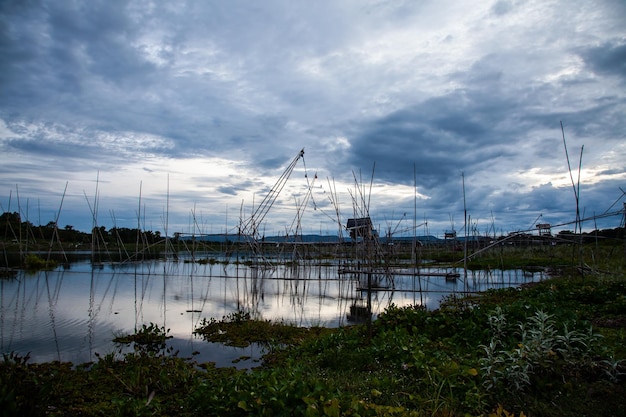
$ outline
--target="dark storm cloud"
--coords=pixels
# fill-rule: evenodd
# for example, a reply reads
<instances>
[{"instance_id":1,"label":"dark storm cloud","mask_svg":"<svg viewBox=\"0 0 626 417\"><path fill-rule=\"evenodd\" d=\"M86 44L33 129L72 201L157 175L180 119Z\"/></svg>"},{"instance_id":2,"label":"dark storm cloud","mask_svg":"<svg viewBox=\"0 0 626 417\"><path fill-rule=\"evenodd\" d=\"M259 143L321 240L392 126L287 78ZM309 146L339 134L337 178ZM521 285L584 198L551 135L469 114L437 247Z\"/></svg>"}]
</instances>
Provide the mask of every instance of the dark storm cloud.
<instances>
[{"instance_id":1,"label":"dark storm cloud","mask_svg":"<svg viewBox=\"0 0 626 417\"><path fill-rule=\"evenodd\" d=\"M605 43L601 46L590 48L580 53L589 67L595 72L602 74L607 74L616 75L624 79L626 78L626 39L619 40Z\"/></svg>"},{"instance_id":2,"label":"dark storm cloud","mask_svg":"<svg viewBox=\"0 0 626 417\"><path fill-rule=\"evenodd\" d=\"M34 141L30 143L22 141L7 141L6 145L10 148L20 151L27 151L31 154L36 155L44 155L62 160L62 158L69 158L81 156L86 152L94 149L87 145L57 144L41 141Z\"/></svg>"},{"instance_id":3,"label":"dark storm cloud","mask_svg":"<svg viewBox=\"0 0 626 417\"><path fill-rule=\"evenodd\" d=\"M377 167L377 175L384 180L405 183L413 181L413 164L417 175L418 185L428 188L435 187L450 180L451 176L457 176L469 166L501 157L511 153L503 145L511 132L499 132L497 126L506 117L505 110L510 104L496 105L496 99L489 103L477 101L476 97L463 91L458 91L447 96L434 98L406 109L398 111L368 125L354 141L351 163L356 166L366 166L373 161Z\"/></svg>"},{"instance_id":4,"label":"dark storm cloud","mask_svg":"<svg viewBox=\"0 0 626 417\"><path fill-rule=\"evenodd\" d=\"M263 187L262 183L252 180L239 181L237 178L230 177L225 179L223 184L217 187L216 190L220 193L235 196L239 195L252 187Z\"/></svg>"},{"instance_id":5,"label":"dark storm cloud","mask_svg":"<svg viewBox=\"0 0 626 417\"><path fill-rule=\"evenodd\" d=\"M514 6L513 7L513 2L508 0L499 0L494 3L494 4L491 9L494 14L500 16L500 15L504 15L512 10Z\"/></svg>"},{"instance_id":6,"label":"dark storm cloud","mask_svg":"<svg viewBox=\"0 0 626 417\"><path fill-rule=\"evenodd\" d=\"M236 187L228 186L221 186L217 188L218 191L224 194L231 195L237 195L237 192L240 190Z\"/></svg>"},{"instance_id":7,"label":"dark storm cloud","mask_svg":"<svg viewBox=\"0 0 626 417\"><path fill-rule=\"evenodd\" d=\"M125 17L123 3L94 1L83 3L57 2L43 2L28 8L12 8L2 13L2 52L13 58L3 65L3 79L13 96L3 98L3 102L24 111L31 107L57 106L82 113L88 110L80 104L84 101L89 102L90 97L96 92L91 82L95 80L116 85L138 82L148 76L151 66L134 54L129 44L132 39L130 32L132 28Z\"/></svg>"},{"instance_id":8,"label":"dark storm cloud","mask_svg":"<svg viewBox=\"0 0 626 417\"><path fill-rule=\"evenodd\" d=\"M608 175L621 174L625 172L626 172L626 166L622 166L598 172L599 175Z\"/></svg>"}]
</instances>

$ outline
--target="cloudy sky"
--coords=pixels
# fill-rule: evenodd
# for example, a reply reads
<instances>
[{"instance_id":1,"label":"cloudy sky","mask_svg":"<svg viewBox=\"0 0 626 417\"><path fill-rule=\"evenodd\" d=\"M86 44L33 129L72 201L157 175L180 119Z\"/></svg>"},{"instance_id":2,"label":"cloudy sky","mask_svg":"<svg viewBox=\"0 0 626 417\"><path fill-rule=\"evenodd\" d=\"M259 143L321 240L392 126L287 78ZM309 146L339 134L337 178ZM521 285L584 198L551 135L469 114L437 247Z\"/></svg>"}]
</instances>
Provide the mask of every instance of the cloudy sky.
<instances>
[{"instance_id":1,"label":"cloudy sky","mask_svg":"<svg viewBox=\"0 0 626 417\"><path fill-rule=\"evenodd\" d=\"M626 3L622 0L575 1L517 0L450 1L437 0L219 1L7 0L0 2L0 199L2 211L20 211L23 218L40 225L59 218L59 227L70 225L87 232L93 226L143 227L150 230L211 233L231 231L257 207L302 148L305 152L262 223L266 235L292 231L298 214L304 233L336 233L347 218L368 212L379 229L399 234L417 224L428 223L417 232L441 236L446 229L464 230L463 182L470 225L481 234L530 229L537 221L573 231L577 208L573 182L579 186L581 216L601 218L584 223L584 229L619 227L622 215L602 216L622 209L626 182ZM571 171L571 177L561 129L563 124Z\"/></svg>"}]
</instances>

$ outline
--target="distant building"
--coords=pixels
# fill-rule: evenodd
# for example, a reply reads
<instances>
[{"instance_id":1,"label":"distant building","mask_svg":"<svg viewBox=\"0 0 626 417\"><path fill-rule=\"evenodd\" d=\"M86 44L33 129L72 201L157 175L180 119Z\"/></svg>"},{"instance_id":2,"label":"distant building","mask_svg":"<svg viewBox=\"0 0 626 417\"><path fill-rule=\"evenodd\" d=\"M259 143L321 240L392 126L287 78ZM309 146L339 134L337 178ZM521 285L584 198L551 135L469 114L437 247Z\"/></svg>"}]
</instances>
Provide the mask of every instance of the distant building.
<instances>
[{"instance_id":1,"label":"distant building","mask_svg":"<svg viewBox=\"0 0 626 417\"><path fill-rule=\"evenodd\" d=\"M373 240L377 235L377 231L373 227L370 217L365 217L363 218L358 218L348 219L347 223L346 228L349 232L352 239L356 241L360 238L367 240Z\"/></svg>"},{"instance_id":2,"label":"distant building","mask_svg":"<svg viewBox=\"0 0 626 417\"><path fill-rule=\"evenodd\" d=\"M457 234L455 230L446 230L444 233L444 238L447 239L456 239Z\"/></svg>"},{"instance_id":3,"label":"distant building","mask_svg":"<svg viewBox=\"0 0 626 417\"><path fill-rule=\"evenodd\" d=\"M541 224L537 224L536 227L538 230L539 236L552 236L551 233L551 225L547 223L539 223Z\"/></svg>"}]
</instances>

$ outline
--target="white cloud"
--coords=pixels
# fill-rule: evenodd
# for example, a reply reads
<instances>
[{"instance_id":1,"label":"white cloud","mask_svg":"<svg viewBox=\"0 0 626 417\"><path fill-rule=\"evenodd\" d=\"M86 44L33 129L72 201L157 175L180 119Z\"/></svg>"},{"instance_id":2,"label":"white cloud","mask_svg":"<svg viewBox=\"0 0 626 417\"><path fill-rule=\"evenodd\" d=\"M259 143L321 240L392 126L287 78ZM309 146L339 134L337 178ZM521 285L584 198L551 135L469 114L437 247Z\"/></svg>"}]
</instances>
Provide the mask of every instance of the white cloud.
<instances>
[{"instance_id":1,"label":"white cloud","mask_svg":"<svg viewBox=\"0 0 626 417\"><path fill-rule=\"evenodd\" d=\"M13 138L17 136L7 125L4 120L0 119L0 140L10 139Z\"/></svg>"}]
</instances>

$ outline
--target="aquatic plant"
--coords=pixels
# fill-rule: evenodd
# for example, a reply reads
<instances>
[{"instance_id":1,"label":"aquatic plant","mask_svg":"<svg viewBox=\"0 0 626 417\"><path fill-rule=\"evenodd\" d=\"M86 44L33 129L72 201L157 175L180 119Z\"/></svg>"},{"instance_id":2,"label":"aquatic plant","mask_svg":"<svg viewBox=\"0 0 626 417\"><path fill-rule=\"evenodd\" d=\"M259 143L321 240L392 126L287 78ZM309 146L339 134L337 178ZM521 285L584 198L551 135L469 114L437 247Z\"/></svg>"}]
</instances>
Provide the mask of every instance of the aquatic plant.
<instances>
[{"instance_id":1,"label":"aquatic plant","mask_svg":"<svg viewBox=\"0 0 626 417\"><path fill-rule=\"evenodd\" d=\"M242 311L238 311L225 316L220 321L213 318L208 319L204 318L195 329L194 333L200 335L207 341L223 343L230 346L243 347L249 346L252 343L259 343L271 348L275 344L292 344L297 343L310 334L316 334L325 330L316 327L308 328L302 328L290 323L280 322L274 322L267 320L252 319L250 313Z\"/></svg>"},{"instance_id":2,"label":"aquatic plant","mask_svg":"<svg viewBox=\"0 0 626 417\"><path fill-rule=\"evenodd\" d=\"M113 340L116 344L124 345L128 345L132 344L136 351L154 352L158 352L166 349L166 340L173 338L168 334L171 329L167 329L163 326L160 327L156 324L152 322L148 324L143 324L141 328L134 333L130 334L116 336Z\"/></svg>"},{"instance_id":3,"label":"aquatic plant","mask_svg":"<svg viewBox=\"0 0 626 417\"><path fill-rule=\"evenodd\" d=\"M24 266L27 270L32 271L48 269L53 269L58 266L58 262L51 260L46 260L42 258L35 254L28 254L24 259Z\"/></svg>"},{"instance_id":4,"label":"aquatic plant","mask_svg":"<svg viewBox=\"0 0 626 417\"><path fill-rule=\"evenodd\" d=\"M569 329L566 323L559 330L553 316L539 309L524 322L515 323L513 347L507 334L511 327L507 325L506 318L501 308L497 308L489 318L489 323L492 335L489 345L479 345L484 351L484 355L480 360L483 384L489 391L506 391L514 395L522 395L531 384L534 375L545 374L559 374L570 373L570 368L579 367L591 368L596 365L591 359L592 353L598 344L601 336L590 331L584 332Z\"/></svg>"}]
</instances>

